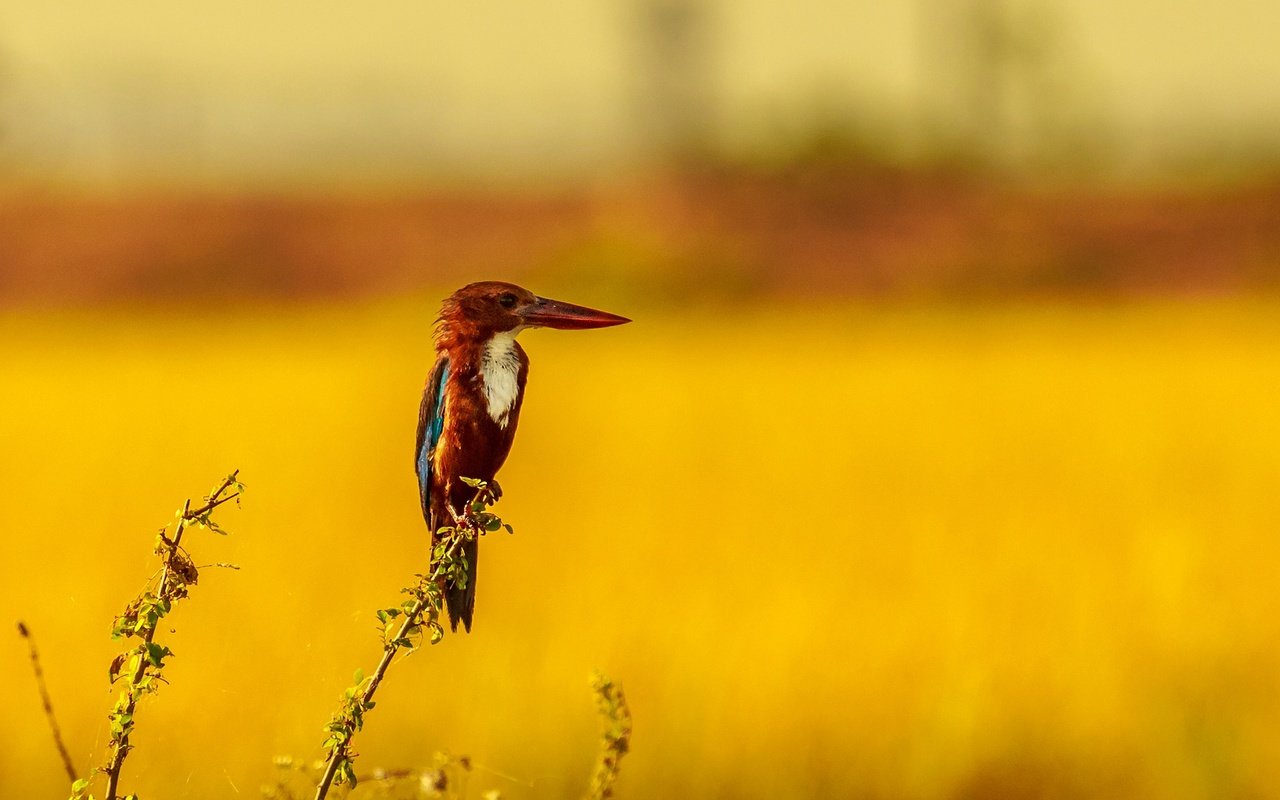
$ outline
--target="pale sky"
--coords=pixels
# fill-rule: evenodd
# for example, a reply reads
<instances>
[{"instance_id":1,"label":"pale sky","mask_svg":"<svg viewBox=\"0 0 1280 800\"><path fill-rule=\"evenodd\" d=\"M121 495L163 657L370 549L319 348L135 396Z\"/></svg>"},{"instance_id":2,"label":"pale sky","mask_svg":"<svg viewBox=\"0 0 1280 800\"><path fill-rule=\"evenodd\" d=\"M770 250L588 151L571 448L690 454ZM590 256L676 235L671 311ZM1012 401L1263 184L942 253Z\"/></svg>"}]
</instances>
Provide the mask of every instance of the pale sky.
<instances>
[{"instance_id":1,"label":"pale sky","mask_svg":"<svg viewBox=\"0 0 1280 800\"><path fill-rule=\"evenodd\" d=\"M393 0L377 3L223 1L200 8L161 0L113 3L55 0L0 6L0 163L26 175L56 174L110 182L177 172L216 182L285 179L295 173L392 175L420 170L488 174L553 172L632 162L642 144L637 119L644 61L636 35L637 0L474 0L462 3ZM1132 163L1149 162L1190 147L1240 148L1280 138L1280 6L1275 0L1228 0L1214 4L1184 0L1003 0L1010 13L1042 26L1051 58L1045 71L1060 110L1075 127L1105 129ZM748 145L769 125L799 124L817 105L858 110L895 138L910 139L922 116L946 120L964 103L951 58L955 25L947 14L981 1L801 0L707 0L712 25L707 61L719 138Z\"/></svg>"}]
</instances>

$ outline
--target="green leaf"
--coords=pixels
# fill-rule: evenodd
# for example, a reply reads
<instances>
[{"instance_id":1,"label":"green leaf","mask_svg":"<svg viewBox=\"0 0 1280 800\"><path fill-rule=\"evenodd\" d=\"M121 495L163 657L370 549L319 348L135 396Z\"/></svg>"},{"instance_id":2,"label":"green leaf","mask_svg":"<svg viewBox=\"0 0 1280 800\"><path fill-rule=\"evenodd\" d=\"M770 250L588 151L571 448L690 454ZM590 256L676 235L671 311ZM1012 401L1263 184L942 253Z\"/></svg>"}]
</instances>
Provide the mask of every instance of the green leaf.
<instances>
[{"instance_id":1,"label":"green leaf","mask_svg":"<svg viewBox=\"0 0 1280 800\"><path fill-rule=\"evenodd\" d=\"M153 642L145 643L145 654L148 661L151 665L158 668L163 666L163 658L172 654L172 652L168 647L162 646Z\"/></svg>"},{"instance_id":2,"label":"green leaf","mask_svg":"<svg viewBox=\"0 0 1280 800\"><path fill-rule=\"evenodd\" d=\"M340 785L346 783L354 788L357 782L352 765L350 760L344 758L338 765L335 776L335 782Z\"/></svg>"}]
</instances>

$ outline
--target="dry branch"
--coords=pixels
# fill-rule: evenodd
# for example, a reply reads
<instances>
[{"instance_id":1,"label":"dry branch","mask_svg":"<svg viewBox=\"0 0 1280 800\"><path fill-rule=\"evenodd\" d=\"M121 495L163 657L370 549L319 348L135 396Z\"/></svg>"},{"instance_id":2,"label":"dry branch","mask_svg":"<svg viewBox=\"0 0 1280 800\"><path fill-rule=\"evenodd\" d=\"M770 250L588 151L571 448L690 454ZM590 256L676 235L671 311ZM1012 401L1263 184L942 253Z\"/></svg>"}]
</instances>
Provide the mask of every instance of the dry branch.
<instances>
[{"instance_id":1,"label":"dry branch","mask_svg":"<svg viewBox=\"0 0 1280 800\"><path fill-rule=\"evenodd\" d=\"M19 621L17 625L19 633L27 642L34 675L42 703L43 710L51 730L55 745L64 768L69 778L73 783L77 778L76 771L74 765L64 741L52 706L52 702L48 691L34 638L29 629L23 622Z\"/></svg>"}]
</instances>

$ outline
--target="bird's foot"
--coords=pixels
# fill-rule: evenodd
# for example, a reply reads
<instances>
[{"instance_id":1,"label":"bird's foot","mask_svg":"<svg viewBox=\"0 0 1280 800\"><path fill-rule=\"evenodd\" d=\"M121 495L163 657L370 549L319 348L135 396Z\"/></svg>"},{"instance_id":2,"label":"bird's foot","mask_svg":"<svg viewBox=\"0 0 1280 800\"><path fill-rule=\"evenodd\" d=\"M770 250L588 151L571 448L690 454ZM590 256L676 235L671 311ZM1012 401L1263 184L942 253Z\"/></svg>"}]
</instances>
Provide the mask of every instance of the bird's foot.
<instances>
[{"instance_id":1,"label":"bird's foot","mask_svg":"<svg viewBox=\"0 0 1280 800\"><path fill-rule=\"evenodd\" d=\"M495 479L488 482L488 488L495 502L501 499L503 492L498 482Z\"/></svg>"}]
</instances>

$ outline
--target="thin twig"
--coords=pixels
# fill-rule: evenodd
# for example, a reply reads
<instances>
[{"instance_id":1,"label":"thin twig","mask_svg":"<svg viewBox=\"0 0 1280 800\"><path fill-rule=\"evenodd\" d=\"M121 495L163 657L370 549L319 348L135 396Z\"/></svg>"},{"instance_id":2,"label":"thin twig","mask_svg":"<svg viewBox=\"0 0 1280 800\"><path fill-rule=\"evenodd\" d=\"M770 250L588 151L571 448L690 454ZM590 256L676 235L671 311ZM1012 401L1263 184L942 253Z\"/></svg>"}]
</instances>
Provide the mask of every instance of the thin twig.
<instances>
[{"instance_id":1,"label":"thin twig","mask_svg":"<svg viewBox=\"0 0 1280 800\"><path fill-rule=\"evenodd\" d=\"M194 518L206 513L218 507L223 504L240 496L240 493L234 493L214 501L209 502L204 506L189 513L189 518Z\"/></svg>"},{"instance_id":2,"label":"thin twig","mask_svg":"<svg viewBox=\"0 0 1280 800\"><path fill-rule=\"evenodd\" d=\"M406 614L405 619L394 638L384 646L384 654L360 700L366 706L372 699L394 657L402 646L398 643L405 639L412 628L421 623L419 618L427 605L422 599L418 599ZM349 749L350 737L331 750L325 769L316 791L315 800L324 800L335 777L338 766L345 758ZM428 582L437 583L444 579L443 570L450 561L460 543L467 537L459 534L453 541L428 578Z\"/></svg>"},{"instance_id":3,"label":"thin twig","mask_svg":"<svg viewBox=\"0 0 1280 800\"><path fill-rule=\"evenodd\" d=\"M359 782L378 781L392 781L419 776L419 770L405 768L388 770L382 769L376 770L371 774L359 776Z\"/></svg>"},{"instance_id":4,"label":"thin twig","mask_svg":"<svg viewBox=\"0 0 1280 800\"><path fill-rule=\"evenodd\" d=\"M57 751L70 781L75 782L77 777L73 762L61 734L61 730L56 718L45 680L34 638L25 624L19 620L17 624L19 634L27 641L33 671L42 703L44 712L49 724Z\"/></svg>"},{"instance_id":5,"label":"thin twig","mask_svg":"<svg viewBox=\"0 0 1280 800\"><path fill-rule=\"evenodd\" d=\"M188 519L197 517L238 496L240 493L234 493L224 498L219 499L221 494L233 483L238 475L239 468L230 474L224 481L209 497L206 505L188 513L184 513L184 517Z\"/></svg>"}]
</instances>

